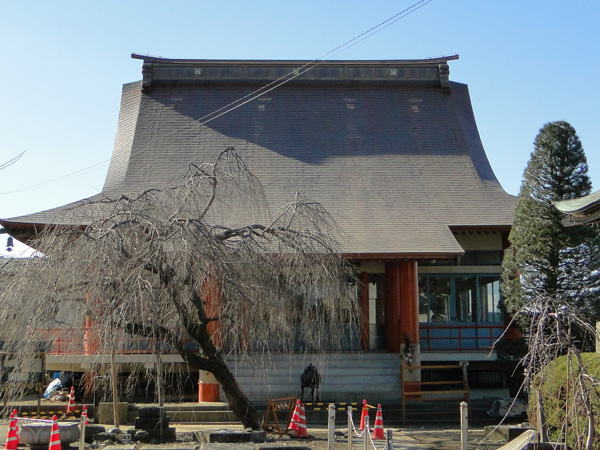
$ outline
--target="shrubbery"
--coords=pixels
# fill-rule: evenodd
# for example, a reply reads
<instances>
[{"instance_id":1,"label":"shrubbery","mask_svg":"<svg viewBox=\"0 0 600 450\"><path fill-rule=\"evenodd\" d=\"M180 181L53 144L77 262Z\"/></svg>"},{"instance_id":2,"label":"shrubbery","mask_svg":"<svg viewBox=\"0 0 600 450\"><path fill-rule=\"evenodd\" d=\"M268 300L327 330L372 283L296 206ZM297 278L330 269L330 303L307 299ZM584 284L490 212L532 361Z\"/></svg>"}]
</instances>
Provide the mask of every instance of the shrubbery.
<instances>
[{"instance_id":1,"label":"shrubbery","mask_svg":"<svg viewBox=\"0 0 600 450\"><path fill-rule=\"evenodd\" d=\"M556 359L547 365L534 379L530 395L529 419L532 424L537 423L537 408L536 393L539 391L542 402L549 435L553 441L564 439L565 428L568 435L568 441L571 448L579 448L574 442L585 442L588 431L588 418L584 398L581 393L580 379L578 375L582 372L576 357L571 354ZM583 366L583 373L590 376L582 379L590 398L594 419L595 429L600 431L600 387L598 383L600 379L600 353L582 353L581 358ZM594 444L594 448L600 448L600 433L596 433Z\"/></svg>"}]
</instances>

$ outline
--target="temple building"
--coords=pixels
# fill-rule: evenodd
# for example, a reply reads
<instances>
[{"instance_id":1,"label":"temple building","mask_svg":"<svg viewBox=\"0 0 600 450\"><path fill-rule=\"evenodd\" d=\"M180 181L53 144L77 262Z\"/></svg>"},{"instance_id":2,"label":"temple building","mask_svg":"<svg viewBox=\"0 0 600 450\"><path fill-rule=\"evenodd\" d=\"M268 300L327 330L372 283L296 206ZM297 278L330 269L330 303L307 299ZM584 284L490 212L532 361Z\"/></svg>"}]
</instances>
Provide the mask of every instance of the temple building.
<instances>
[{"instance_id":1,"label":"temple building","mask_svg":"<svg viewBox=\"0 0 600 450\"><path fill-rule=\"evenodd\" d=\"M449 79L449 65L457 56L420 60L339 61L191 60L132 55L142 62L142 80L123 85L117 133L111 163L100 197L113 198L150 187L165 187L187 171L189 163L212 161L224 148L233 147L263 184L273 208L282 205L298 191L320 202L336 221L343 233L343 251L357 272L356 297L362 308L359 344L332 355L272 355L273 359L252 367L232 356L235 372L248 395L255 399L275 398L299 391L299 377L303 366L312 361L321 371L323 397L362 399L372 390L375 403L400 399L400 367L406 363L407 343L413 346L412 365L467 362L471 391L507 390L510 373L489 350L506 327L499 309L501 262L513 218L516 199L504 191L493 172L480 139L467 85ZM12 236L24 240L42 226L59 223L66 206L0 221ZM86 371L82 355L48 355L48 367L57 368L68 362L71 370ZM342 375L351 366L353 376ZM82 225L92 220L83 214Z\"/></svg>"},{"instance_id":2,"label":"temple building","mask_svg":"<svg viewBox=\"0 0 600 450\"><path fill-rule=\"evenodd\" d=\"M596 225L600 224L600 191L588 195L574 199L555 202L555 206L561 213L565 214L563 221L564 226L571 226L583 224Z\"/></svg>"}]
</instances>

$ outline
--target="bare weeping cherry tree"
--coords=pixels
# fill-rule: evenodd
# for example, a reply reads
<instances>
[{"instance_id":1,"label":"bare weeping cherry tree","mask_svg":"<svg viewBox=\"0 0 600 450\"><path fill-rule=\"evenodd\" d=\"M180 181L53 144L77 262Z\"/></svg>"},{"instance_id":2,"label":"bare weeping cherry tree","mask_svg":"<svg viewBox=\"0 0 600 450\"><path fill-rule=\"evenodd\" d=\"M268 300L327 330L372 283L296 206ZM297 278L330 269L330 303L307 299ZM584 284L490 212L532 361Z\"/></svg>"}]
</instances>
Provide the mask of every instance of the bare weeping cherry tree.
<instances>
[{"instance_id":1,"label":"bare weeping cherry tree","mask_svg":"<svg viewBox=\"0 0 600 450\"><path fill-rule=\"evenodd\" d=\"M178 352L189 368L211 372L220 384L232 409L246 427L260 428L261 424L256 410L238 384L223 355L229 350L251 355L267 351L291 351L299 340L307 351L335 347L346 328L354 323L346 304L343 319L340 304L347 297L351 271L340 254L334 222L321 205L298 196L271 215L261 185L232 148L222 152L214 163L192 165L186 177L167 189L152 189L111 200L87 202L72 210L68 220L75 225L46 227L30 245L46 256L30 261L1 296L2 322L11 331L16 353L25 356L35 354L40 342L50 340L59 333L72 333L86 323L86 350L102 354L113 353L134 336L155 340L157 358L170 351ZM81 215L92 214L96 218L86 226L78 225Z\"/></svg>"},{"instance_id":2,"label":"bare weeping cherry tree","mask_svg":"<svg viewBox=\"0 0 600 450\"><path fill-rule=\"evenodd\" d=\"M569 442L569 448L590 450L598 447L600 440L596 434L598 424L600 377L597 354L581 354L581 339L594 341L598 339L594 329L577 307L547 296L537 296L527 307L522 309L519 314L528 315L530 325L526 332L528 344L528 351L521 361L526 370L524 386L530 388L530 421L536 424L542 435L542 442L547 442L549 432L554 440Z\"/></svg>"}]
</instances>

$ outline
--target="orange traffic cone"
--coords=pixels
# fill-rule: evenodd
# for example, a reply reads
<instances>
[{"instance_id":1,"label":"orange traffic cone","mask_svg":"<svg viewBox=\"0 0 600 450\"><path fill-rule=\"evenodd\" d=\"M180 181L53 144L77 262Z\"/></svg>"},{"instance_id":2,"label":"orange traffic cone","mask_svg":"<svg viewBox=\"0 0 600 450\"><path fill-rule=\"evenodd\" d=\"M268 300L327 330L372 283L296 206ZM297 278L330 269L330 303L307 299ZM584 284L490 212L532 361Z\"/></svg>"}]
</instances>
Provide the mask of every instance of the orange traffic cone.
<instances>
[{"instance_id":1,"label":"orange traffic cone","mask_svg":"<svg viewBox=\"0 0 600 450\"><path fill-rule=\"evenodd\" d=\"M89 425L88 414L86 405L83 405L81 417L82 418L82 422L85 426Z\"/></svg>"},{"instance_id":2,"label":"orange traffic cone","mask_svg":"<svg viewBox=\"0 0 600 450\"><path fill-rule=\"evenodd\" d=\"M10 419L9 429L5 446L5 450L17 450L19 442L17 431L18 427L18 420L16 416L17 411L14 409L11 414Z\"/></svg>"},{"instance_id":3,"label":"orange traffic cone","mask_svg":"<svg viewBox=\"0 0 600 450\"><path fill-rule=\"evenodd\" d=\"M61 444L58 424L56 415L54 415L52 420L53 420L50 437L49 448L49 450L61 450Z\"/></svg>"},{"instance_id":4,"label":"orange traffic cone","mask_svg":"<svg viewBox=\"0 0 600 450\"><path fill-rule=\"evenodd\" d=\"M306 420L305 407L303 403L300 403L299 421L297 430L296 431L296 436L299 437L308 437L307 431Z\"/></svg>"},{"instance_id":5,"label":"orange traffic cone","mask_svg":"<svg viewBox=\"0 0 600 450\"><path fill-rule=\"evenodd\" d=\"M374 428L372 436L372 439L377 440L385 440L383 425L382 413L381 404L378 404L378 408L377 410Z\"/></svg>"},{"instance_id":6,"label":"orange traffic cone","mask_svg":"<svg viewBox=\"0 0 600 450\"><path fill-rule=\"evenodd\" d=\"M369 416L368 415L368 408L366 399L364 399L363 402L363 406L362 410L360 423L359 430L362 431L365 427L365 417Z\"/></svg>"},{"instance_id":7,"label":"orange traffic cone","mask_svg":"<svg viewBox=\"0 0 600 450\"><path fill-rule=\"evenodd\" d=\"M67 413L72 412L75 410L75 396L74 387L72 386L70 391L67 409Z\"/></svg>"},{"instance_id":8,"label":"orange traffic cone","mask_svg":"<svg viewBox=\"0 0 600 450\"><path fill-rule=\"evenodd\" d=\"M292 430L297 432L299 427L298 425L300 421L300 412L301 408L300 407L301 403L299 399L298 398L288 429L288 430Z\"/></svg>"}]
</instances>

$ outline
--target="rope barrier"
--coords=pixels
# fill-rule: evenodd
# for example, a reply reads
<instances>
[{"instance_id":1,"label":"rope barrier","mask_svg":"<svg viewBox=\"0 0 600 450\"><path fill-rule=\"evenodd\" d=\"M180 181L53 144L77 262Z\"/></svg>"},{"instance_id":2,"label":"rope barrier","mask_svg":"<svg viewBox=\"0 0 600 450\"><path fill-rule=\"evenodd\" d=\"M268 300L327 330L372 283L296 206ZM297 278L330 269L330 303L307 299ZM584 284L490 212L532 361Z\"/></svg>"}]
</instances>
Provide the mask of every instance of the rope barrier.
<instances>
[{"instance_id":1,"label":"rope barrier","mask_svg":"<svg viewBox=\"0 0 600 450\"><path fill-rule=\"evenodd\" d=\"M352 416L352 411L348 411L349 421L350 424L351 422L353 434L356 437L363 437L364 435L365 430L361 431L363 432L358 432L356 429ZM349 436L350 439L353 436Z\"/></svg>"},{"instance_id":2,"label":"rope barrier","mask_svg":"<svg viewBox=\"0 0 600 450\"><path fill-rule=\"evenodd\" d=\"M368 440L370 443L373 450L378 450L372 438L372 436L370 433L366 436L368 436ZM367 429L366 427L365 430Z\"/></svg>"},{"instance_id":3,"label":"rope barrier","mask_svg":"<svg viewBox=\"0 0 600 450\"><path fill-rule=\"evenodd\" d=\"M352 415L352 411L351 406L348 410L348 422L349 426L348 433L348 439L350 443L353 437L367 439L370 443L373 450L388 450L388 447L390 447L391 439L391 435L386 441L386 443L383 449L379 449L377 448L370 432L368 423L365 424L365 427L362 432L357 431ZM390 450L393 450L393 446L391 446ZM351 426L352 430L349 430ZM366 405L370 407L370 405Z\"/></svg>"},{"instance_id":4,"label":"rope barrier","mask_svg":"<svg viewBox=\"0 0 600 450\"><path fill-rule=\"evenodd\" d=\"M347 428L348 450L352 450L353 442L353 437L363 438L363 450L394 450L393 446L391 429L388 432L386 442L382 449L378 449L374 441L374 435L377 440L384 439L381 435L382 422L378 422L381 418L380 405L378 408L375 430L372 436L369 430L369 415L365 413L364 407L361 416L361 427L364 421L364 428L362 432L357 431L352 415L353 410L352 406L348 406L347 411L348 420L347 421ZM328 450L335 450L335 424L336 408L334 403L330 403L328 409ZM366 406L366 400L362 403Z\"/></svg>"}]
</instances>

